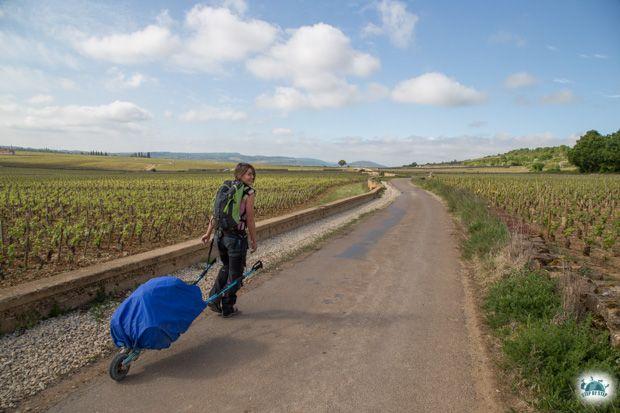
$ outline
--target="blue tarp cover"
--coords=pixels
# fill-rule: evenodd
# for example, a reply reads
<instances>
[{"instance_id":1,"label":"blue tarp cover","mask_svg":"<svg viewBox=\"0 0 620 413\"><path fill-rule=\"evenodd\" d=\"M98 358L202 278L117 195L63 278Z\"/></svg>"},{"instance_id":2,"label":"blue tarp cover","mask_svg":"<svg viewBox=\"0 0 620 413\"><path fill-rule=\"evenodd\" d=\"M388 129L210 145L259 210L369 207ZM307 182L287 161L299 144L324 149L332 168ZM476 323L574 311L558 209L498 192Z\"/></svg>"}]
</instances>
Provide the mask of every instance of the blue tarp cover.
<instances>
[{"instance_id":1,"label":"blue tarp cover","mask_svg":"<svg viewBox=\"0 0 620 413\"><path fill-rule=\"evenodd\" d=\"M175 277L169 276L164 276L151 279L136 289L116 310L112 316L111 323L111 335L116 346L121 347L148 349L162 349L167 348L183 333L187 330L193 321L204 309L206 305L202 298L201 290L198 286L190 285Z\"/></svg>"}]
</instances>

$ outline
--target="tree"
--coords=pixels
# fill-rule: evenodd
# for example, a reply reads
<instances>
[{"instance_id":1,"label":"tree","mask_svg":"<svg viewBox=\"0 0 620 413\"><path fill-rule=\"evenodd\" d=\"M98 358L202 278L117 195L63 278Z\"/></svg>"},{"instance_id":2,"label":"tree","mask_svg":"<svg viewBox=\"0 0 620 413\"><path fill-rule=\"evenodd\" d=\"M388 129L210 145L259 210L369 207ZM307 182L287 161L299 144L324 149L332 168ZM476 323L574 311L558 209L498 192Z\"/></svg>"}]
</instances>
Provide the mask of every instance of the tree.
<instances>
[{"instance_id":1,"label":"tree","mask_svg":"<svg viewBox=\"0 0 620 413\"><path fill-rule=\"evenodd\" d=\"M578 167L581 172L620 172L620 130L615 133L604 136L599 133L595 130L590 130L579 139L573 148L569 150L568 155L569 161Z\"/></svg>"},{"instance_id":2,"label":"tree","mask_svg":"<svg viewBox=\"0 0 620 413\"><path fill-rule=\"evenodd\" d=\"M338 165L342 167L343 166L347 164L348 163L344 160L340 160L338 163Z\"/></svg>"},{"instance_id":3,"label":"tree","mask_svg":"<svg viewBox=\"0 0 620 413\"><path fill-rule=\"evenodd\" d=\"M544 163L540 162L535 162L531 164L530 169L531 171L536 172L541 172L543 169L545 165Z\"/></svg>"},{"instance_id":4,"label":"tree","mask_svg":"<svg viewBox=\"0 0 620 413\"><path fill-rule=\"evenodd\" d=\"M620 130L612 134L607 135L605 145L603 149L602 157L602 161L601 165L600 172L620 172Z\"/></svg>"}]
</instances>

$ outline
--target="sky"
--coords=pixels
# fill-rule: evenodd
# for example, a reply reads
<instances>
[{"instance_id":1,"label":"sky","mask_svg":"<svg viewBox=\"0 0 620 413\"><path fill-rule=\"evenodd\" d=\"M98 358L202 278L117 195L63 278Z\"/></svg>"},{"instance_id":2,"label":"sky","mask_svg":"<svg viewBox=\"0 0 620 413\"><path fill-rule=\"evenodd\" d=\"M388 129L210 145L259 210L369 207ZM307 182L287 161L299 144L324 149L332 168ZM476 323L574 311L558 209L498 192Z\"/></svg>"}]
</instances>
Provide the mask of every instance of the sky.
<instances>
[{"instance_id":1,"label":"sky","mask_svg":"<svg viewBox=\"0 0 620 413\"><path fill-rule=\"evenodd\" d=\"M0 1L0 145L116 152L239 152L244 154L310 157L330 161L369 160L391 166L472 158L524 147L571 145L586 131L594 129L606 134L620 129L620 0L455 1L441 0L394 1L254 1L250 0L93 2L81 0Z\"/></svg>"}]
</instances>

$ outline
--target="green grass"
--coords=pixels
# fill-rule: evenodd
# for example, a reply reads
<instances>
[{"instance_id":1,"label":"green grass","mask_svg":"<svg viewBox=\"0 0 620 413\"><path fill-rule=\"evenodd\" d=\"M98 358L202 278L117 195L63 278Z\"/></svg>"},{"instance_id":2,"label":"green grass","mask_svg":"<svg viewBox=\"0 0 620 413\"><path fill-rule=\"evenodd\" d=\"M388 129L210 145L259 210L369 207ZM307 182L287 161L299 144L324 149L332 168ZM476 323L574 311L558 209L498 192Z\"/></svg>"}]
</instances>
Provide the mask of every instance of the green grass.
<instances>
[{"instance_id":1,"label":"green grass","mask_svg":"<svg viewBox=\"0 0 620 413\"><path fill-rule=\"evenodd\" d=\"M310 205L313 206L322 205L342 199L361 194L368 192L368 186L366 182L358 182L350 184L344 185L329 189L314 202Z\"/></svg>"},{"instance_id":2,"label":"green grass","mask_svg":"<svg viewBox=\"0 0 620 413\"><path fill-rule=\"evenodd\" d=\"M589 313L584 320L579 322L572 318L557 322L552 321L561 309L560 299L555 290L555 282L543 272L537 271L520 270L497 282L490 290L485 299L484 306L488 323L501 338L503 351L506 356L504 368L508 370L516 370L537 396L533 406L542 411L561 412L585 412L589 411L608 412L617 411L620 406L618 397L605 407L598 410L588 410L579 400L575 392L575 379L583 372L588 370L603 371L613 377L620 377L620 352L609 346L609 332L598 330L592 326L592 317Z\"/></svg>"},{"instance_id":3,"label":"green grass","mask_svg":"<svg viewBox=\"0 0 620 413\"><path fill-rule=\"evenodd\" d=\"M486 298L484 308L487 313L487 319L490 326L495 329L499 329L513 321L523 323L533 320L550 320L561 307L560 296L556 292L556 282L540 271L517 270L507 277L492 285Z\"/></svg>"}]
</instances>

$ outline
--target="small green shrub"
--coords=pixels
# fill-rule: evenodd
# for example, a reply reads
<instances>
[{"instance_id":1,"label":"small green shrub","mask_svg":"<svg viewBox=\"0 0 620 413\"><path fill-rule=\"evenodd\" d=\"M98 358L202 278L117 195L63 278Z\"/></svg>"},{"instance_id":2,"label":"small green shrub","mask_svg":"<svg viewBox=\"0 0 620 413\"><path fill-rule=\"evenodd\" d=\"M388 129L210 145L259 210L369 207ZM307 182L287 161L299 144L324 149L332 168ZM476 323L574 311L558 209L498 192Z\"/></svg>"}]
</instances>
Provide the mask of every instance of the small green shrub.
<instances>
[{"instance_id":1,"label":"small green shrub","mask_svg":"<svg viewBox=\"0 0 620 413\"><path fill-rule=\"evenodd\" d=\"M545 165L544 163L540 162L535 162L530 165L530 170L533 172L541 172L543 169Z\"/></svg>"},{"instance_id":2,"label":"small green shrub","mask_svg":"<svg viewBox=\"0 0 620 413\"><path fill-rule=\"evenodd\" d=\"M512 321L521 322L526 322L530 320L549 320L560 309L560 297L556 293L556 283L544 273L539 271L529 271L524 269L515 272L494 284L485 298L484 307L487 313L487 319L490 326L495 329L505 325Z\"/></svg>"},{"instance_id":3,"label":"small green shrub","mask_svg":"<svg viewBox=\"0 0 620 413\"><path fill-rule=\"evenodd\" d=\"M547 320L531 320L521 325L513 336L504 341L503 349L508 358L519 370L522 376L535 391L537 395L535 406L543 411L564 412L579 412L584 411L613 412L620 408L618 394L616 399L603 408L596 410L586 408L579 400L575 392L575 380L580 373L589 369L607 372L613 377L620 377L620 352L610 347L608 341L609 332L595 330L591 325L591 315L589 314L581 324L571 318L560 324L551 323Z\"/></svg>"}]
</instances>

